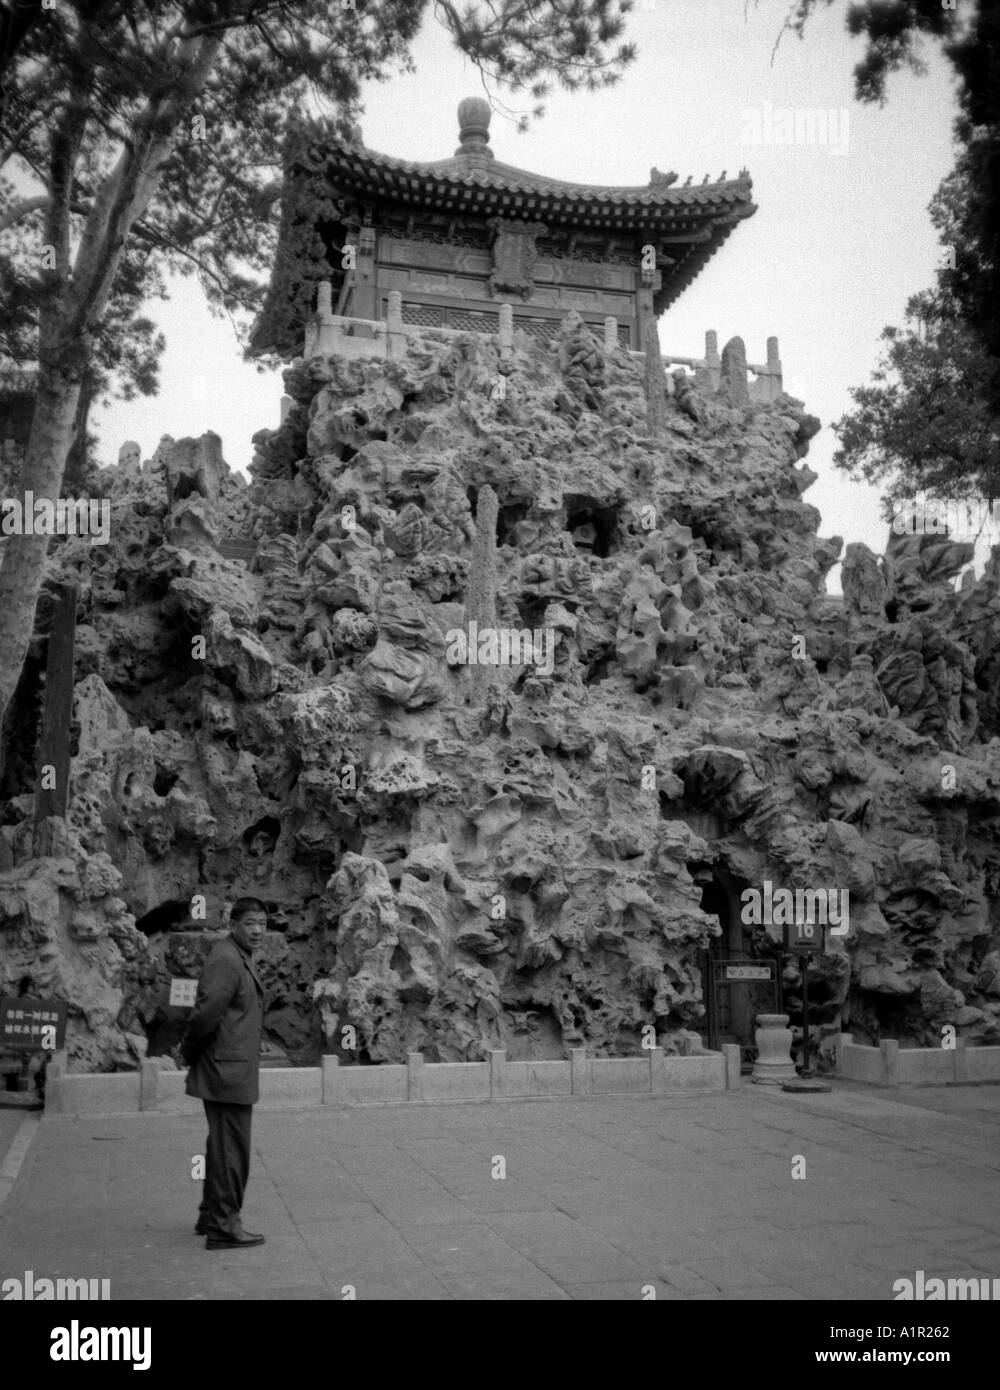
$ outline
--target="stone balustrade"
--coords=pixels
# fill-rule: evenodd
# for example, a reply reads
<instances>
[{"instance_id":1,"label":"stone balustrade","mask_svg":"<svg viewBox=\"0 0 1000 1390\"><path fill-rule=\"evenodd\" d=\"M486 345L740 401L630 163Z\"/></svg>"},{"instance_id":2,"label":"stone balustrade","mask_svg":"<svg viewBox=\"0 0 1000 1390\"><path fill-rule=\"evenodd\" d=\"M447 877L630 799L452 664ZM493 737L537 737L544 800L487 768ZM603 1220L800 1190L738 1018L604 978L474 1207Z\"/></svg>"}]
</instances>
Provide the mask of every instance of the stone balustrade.
<instances>
[{"instance_id":1,"label":"stone balustrade","mask_svg":"<svg viewBox=\"0 0 1000 1390\"><path fill-rule=\"evenodd\" d=\"M703 389L714 393L719 390L722 376L722 359L718 351L717 334L714 330L707 330L705 338L705 352L702 358L683 357L673 354L665 354L662 359L666 368L684 367L693 372L696 384ZM747 393L751 401L773 401L783 392L782 371L777 336L767 338L767 358L765 363L746 363L746 370L755 377L747 382Z\"/></svg>"},{"instance_id":2,"label":"stone balustrade","mask_svg":"<svg viewBox=\"0 0 1000 1390\"><path fill-rule=\"evenodd\" d=\"M354 358L375 356L401 359L406 357L409 341L429 333L451 337L465 336L468 330L447 328L426 329L403 323L401 291L389 292L386 321L367 320L335 315L332 311L332 291L329 281L319 285L316 313L306 327L304 356L333 355ZM745 381L745 396L749 401L772 402L783 392L782 368L777 337L768 337L765 363L746 362L741 339L732 339L720 356L715 330L706 331L705 350L703 357L688 357L670 353L661 355L664 368L688 368L699 388L713 394L719 391L724 377L724 357L728 356L726 389L737 400L744 398L742 377ZM510 363L514 338L513 308L509 303L499 305L496 335L503 365ZM617 318L610 316L604 319L603 349L607 356L620 350ZM632 351L631 356L644 359L645 353Z\"/></svg>"},{"instance_id":3,"label":"stone balustrade","mask_svg":"<svg viewBox=\"0 0 1000 1390\"><path fill-rule=\"evenodd\" d=\"M319 287L317 312L306 328L304 355L307 359L322 355L333 355L355 358L377 356L400 358L406 355L409 330L402 324L402 301L399 291L390 292L388 299L388 315L386 321L366 320L336 315L332 312L330 283L324 281Z\"/></svg>"},{"instance_id":4,"label":"stone balustrade","mask_svg":"<svg viewBox=\"0 0 1000 1390\"><path fill-rule=\"evenodd\" d=\"M727 1044L718 1052L706 1050L687 1038L681 1055L668 1055L659 1046L643 1051L641 1056L609 1058L590 1056L584 1047L569 1047L564 1059L508 1059L504 1048L492 1049L482 1061L451 1063L427 1062L419 1052L408 1052L405 1064L344 1065L337 1056L322 1056L319 1066L263 1068L260 1074L260 1110L300 1109L320 1105L384 1105L406 1103L491 1102L522 1099L614 1095L678 1096L739 1089L741 1083L739 1046ZM186 1072L175 1070L167 1057L142 1060L139 1070L112 1074L69 1072L66 1052L55 1053L46 1068L45 1115L78 1117L151 1111L196 1115L201 1103L185 1095Z\"/></svg>"},{"instance_id":5,"label":"stone balustrade","mask_svg":"<svg viewBox=\"0 0 1000 1390\"><path fill-rule=\"evenodd\" d=\"M839 1033L836 1043L836 1071L840 1077L877 1086L966 1084L1000 1082L1000 1046L968 1046L964 1038L955 1038L953 1047L901 1047L897 1039L883 1039L878 1046L856 1044L851 1033Z\"/></svg>"}]
</instances>

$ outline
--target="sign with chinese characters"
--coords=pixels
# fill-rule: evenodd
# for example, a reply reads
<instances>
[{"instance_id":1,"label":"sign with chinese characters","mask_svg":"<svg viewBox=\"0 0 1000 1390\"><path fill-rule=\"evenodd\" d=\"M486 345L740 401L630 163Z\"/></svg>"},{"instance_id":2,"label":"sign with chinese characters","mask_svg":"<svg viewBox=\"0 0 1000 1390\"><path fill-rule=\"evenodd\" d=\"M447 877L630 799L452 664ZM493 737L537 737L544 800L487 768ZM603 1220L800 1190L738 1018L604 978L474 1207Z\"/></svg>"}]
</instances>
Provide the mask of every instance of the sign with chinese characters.
<instances>
[{"instance_id":1,"label":"sign with chinese characters","mask_svg":"<svg viewBox=\"0 0 1000 1390\"><path fill-rule=\"evenodd\" d=\"M0 1050L56 1051L64 1048L67 1008L66 1002L28 997L0 999Z\"/></svg>"},{"instance_id":2,"label":"sign with chinese characters","mask_svg":"<svg viewBox=\"0 0 1000 1390\"><path fill-rule=\"evenodd\" d=\"M822 923L807 921L796 921L785 924L786 948L789 952L797 954L809 954L824 951L824 927Z\"/></svg>"},{"instance_id":3,"label":"sign with chinese characters","mask_svg":"<svg viewBox=\"0 0 1000 1390\"><path fill-rule=\"evenodd\" d=\"M171 1006L185 1007L189 1008L195 1005L197 992L198 980L180 977L172 977L171 982L169 1002Z\"/></svg>"},{"instance_id":4,"label":"sign with chinese characters","mask_svg":"<svg viewBox=\"0 0 1000 1390\"><path fill-rule=\"evenodd\" d=\"M493 250L494 263L489 282L492 294L518 294L526 301L531 297L534 286L533 273L536 257L535 237L545 235L547 228L543 223L497 217L487 221L487 227L494 233Z\"/></svg>"},{"instance_id":5,"label":"sign with chinese characters","mask_svg":"<svg viewBox=\"0 0 1000 1390\"><path fill-rule=\"evenodd\" d=\"M766 964L749 964L725 965L724 980L729 981L768 981L774 978L772 965Z\"/></svg>"}]
</instances>

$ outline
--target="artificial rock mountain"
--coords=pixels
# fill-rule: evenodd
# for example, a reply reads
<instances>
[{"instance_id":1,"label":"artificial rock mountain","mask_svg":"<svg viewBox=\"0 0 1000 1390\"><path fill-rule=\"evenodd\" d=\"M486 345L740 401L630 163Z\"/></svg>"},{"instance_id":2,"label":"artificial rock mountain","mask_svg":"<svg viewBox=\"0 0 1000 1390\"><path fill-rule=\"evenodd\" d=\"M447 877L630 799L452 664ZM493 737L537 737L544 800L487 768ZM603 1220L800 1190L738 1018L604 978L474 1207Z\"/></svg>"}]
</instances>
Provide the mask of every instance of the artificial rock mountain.
<instances>
[{"instance_id":1,"label":"artificial rock mountain","mask_svg":"<svg viewBox=\"0 0 1000 1390\"><path fill-rule=\"evenodd\" d=\"M3 988L68 999L74 1067L124 1068L176 1044L180 1011L166 1008L169 976L195 974L224 905L242 892L264 898L273 917L264 952L268 1039L296 1062L339 1051L345 1061L471 1060L502 1044L512 1056L558 1056L570 1044L602 1056L637 1053L647 1024L669 1050L702 1021L701 952L739 917L741 890L763 884L850 890L850 930L817 961L811 995L826 1054L838 1029L935 1046L948 1023L973 1044L1000 1036L1000 704L1000 551L977 582L953 583L972 549L935 536L893 537L882 562L860 544L846 548L842 602L824 591L842 542L817 538L818 512L801 498L814 476L801 460L818 425L791 396L756 404L724 369L720 392L677 391L647 415L643 362L620 349L606 356L578 321L551 348L517 333L512 360L501 364L495 338L428 332L412 340L407 360L314 358L286 371L292 406L278 430L259 433L251 485L224 465L217 436L164 442L146 465L128 457L99 476L115 518L108 547L73 537L53 543L51 569L80 579L69 817L49 823L45 857L32 845L33 733L45 617L13 714L0 848L0 966ZM557 632L554 669L447 664L445 633L475 620L481 626ZM252 569L220 557L220 539L257 537ZM788 964L785 1003L797 1022L796 970Z\"/></svg>"}]
</instances>

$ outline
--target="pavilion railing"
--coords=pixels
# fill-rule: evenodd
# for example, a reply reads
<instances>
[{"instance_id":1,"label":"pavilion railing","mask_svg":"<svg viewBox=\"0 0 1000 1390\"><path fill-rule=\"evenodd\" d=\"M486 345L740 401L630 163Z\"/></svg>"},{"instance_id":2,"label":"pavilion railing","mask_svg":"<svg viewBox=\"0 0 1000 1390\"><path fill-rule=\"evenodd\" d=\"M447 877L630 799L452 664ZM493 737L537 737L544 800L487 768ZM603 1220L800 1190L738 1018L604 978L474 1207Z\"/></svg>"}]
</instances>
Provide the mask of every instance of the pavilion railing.
<instances>
[{"instance_id":1,"label":"pavilion railing","mask_svg":"<svg viewBox=\"0 0 1000 1390\"><path fill-rule=\"evenodd\" d=\"M332 293L329 281L319 285L317 312L306 328L304 356L334 355L352 358L379 356L401 359L407 355L410 341L430 334L454 337L467 336L468 330L443 327L429 328L403 323L401 291L388 292L386 321L359 319L332 313ZM687 357L674 354L662 354L661 359L665 369L684 368L693 373L696 384L706 391L716 392L720 386L721 364L716 331L708 330L705 336L705 352L703 357ZM783 392L782 368L777 337L768 337L765 363L747 363L749 398L754 401L773 401ZM499 341L501 360L513 352L514 327L512 305L498 305L498 326L496 336ZM608 356L620 349L617 318L609 316L604 321L604 351ZM632 351L631 356L645 360L645 353Z\"/></svg>"}]
</instances>

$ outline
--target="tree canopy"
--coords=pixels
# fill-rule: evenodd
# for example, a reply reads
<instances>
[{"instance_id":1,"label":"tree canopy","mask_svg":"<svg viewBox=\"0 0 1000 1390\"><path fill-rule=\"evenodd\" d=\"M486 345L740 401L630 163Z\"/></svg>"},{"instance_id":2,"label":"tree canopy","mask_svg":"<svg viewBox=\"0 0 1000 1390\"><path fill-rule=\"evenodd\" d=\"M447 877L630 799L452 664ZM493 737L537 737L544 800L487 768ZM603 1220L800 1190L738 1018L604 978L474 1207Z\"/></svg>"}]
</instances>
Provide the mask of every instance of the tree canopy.
<instances>
[{"instance_id":1,"label":"tree canopy","mask_svg":"<svg viewBox=\"0 0 1000 1390\"><path fill-rule=\"evenodd\" d=\"M632 0L511 0L459 8L437 0L211 0L62 0L53 10L29 2L4 11L0 21L2 165L18 172L0 180L0 318L13 326L0 339L0 351L20 361L32 355L40 302L67 290L75 302L72 327L89 330L80 352L92 355L110 295L119 296L112 340L120 343L125 312L162 289L162 273L197 274L212 305L233 312L256 310L274 244L274 205L280 194L281 146L290 121L307 106L328 120L332 136L346 136L358 118L362 84L412 66L408 51L427 10L433 13L480 70L488 91L526 92L540 115L552 80L569 89L613 84L635 53L631 45L618 43ZM118 218L132 195L130 186L155 147L159 167L148 170L126 233ZM133 361L118 363L139 390L145 368ZM114 259L117 278L105 285L107 264ZM54 264L38 263L43 244Z\"/></svg>"},{"instance_id":2,"label":"tree canopy","mask_svg":"<svg viewBox=\"0 0 1000 1390\"><path fill-rule=\"evenodd\" d=\"M913 296L906 306L903 328L887 327L882 336L886 349L868 384L850 391L855 408L833 426L841 444L834 462L857 478L886 485L886 515L893 501L922 491L953 496L969 489L992 497L1000 480L1000 130L1000 3L996 0L960 0L949 6L938 0L864 0L846 5L848 32L866 41L862 56L854 70L855 95L861 102L885 104L890 76L901 69L925 73L922 39L938 40L957 75L956 166L935 194L929 211L943 250L936 286ZM803 38L811 15L836 0L794 0L784 26Z\"/></svg>"}]
</instances>

